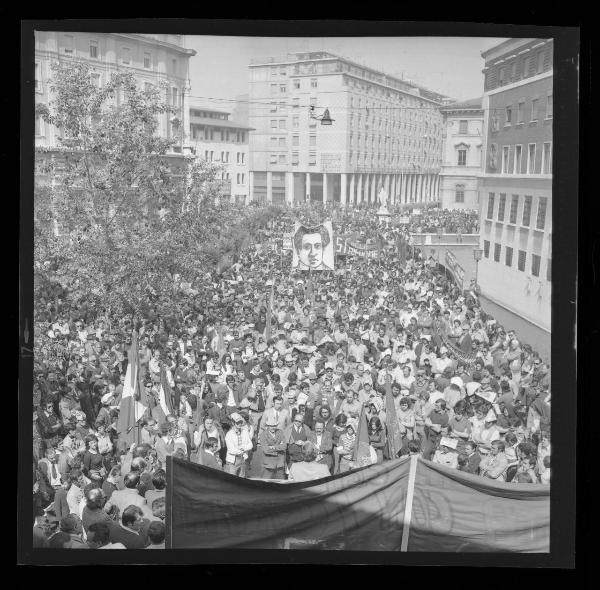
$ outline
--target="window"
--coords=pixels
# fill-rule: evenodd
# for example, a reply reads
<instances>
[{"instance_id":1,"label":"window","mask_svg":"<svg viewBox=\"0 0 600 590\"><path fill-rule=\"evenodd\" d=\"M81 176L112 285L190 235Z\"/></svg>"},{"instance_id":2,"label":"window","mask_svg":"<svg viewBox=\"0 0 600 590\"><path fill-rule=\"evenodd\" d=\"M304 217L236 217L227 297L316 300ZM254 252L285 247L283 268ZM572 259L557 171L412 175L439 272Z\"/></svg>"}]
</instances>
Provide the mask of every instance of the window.
<instances>
[{"instance_id":1,"label":"window","mask_svg":"<svg viewBox=\"0 0 600 590\"><path fill-rule=\"evenodd\" d=\"M98 42L95 40L90 40L89 53L89 57L93 59L97 59L98 57Z\"/></svg>"},{"instance_id":2,"label":"window","mask_svg":"<svg viewBox=\"0 0 600 590\"><path fill-rule=\"evenodd\" d=\"M273 164L277 164L277 154L270 154L270 163Z\"/></svg>"},{"instance_id":3,"label":"window","mask_svg":"<svg viewBox=\"0 0 600 590\"><path fill-rule=\"evenodd\" d=\"M287 85L285 84L281 84L279 87L280 94L281 93L286 93L287 91Z\"/></svg>"},{"instance_id":4,"label":"window","mask_svg":"<svg viewBox=\"0 0 600 590\"><path fill-rule=\"evenodd\" d=\"M503 146L502 155L502 173L505 174L509 173L509 168L510 150L510 146Z\"/></svg>"},{"instance_id":5,"label":"window","mask_svg":"<svg viewBox=\"0 0 600 590\"><path fill-rule=\"evenodd\" d=\"M279 120L279 129L286 129L287 127L287 122L284 118L283 120Z\"/></svg>"},{"instance_id":6,"label":"window","mask_svg":"<svg viewBox=\"0 0 600 590\"><path fill-rule=\"evenodd\" d=\"M537 73L539 74L543 72L544 56L543 52L541 50L537 55Z\"/></svg>"},{"instance_id":7,"label":"window","mask_svg":"<svg viewBox=\"0 0 600 590\"><path fill-rule=\"evenodd\" d=\"M296 89L300 89L301 85L300 81L299 79L295 79L293 82L293 88Z\"/></svg>"},{"instance_id":8,"label":"window","mask_svg":"<svg viewBox=\"0 0 600 590\"><path fill-rule=\"evenodd\" d=\"M512 265L513 249L514 248L506 246L508 247L505 247L505 265L511 267Z\"/></svg>"},{"instance_id":9,"label":"window","mask_svg":"<svg viewBox=\"0 0 600 590\"><path fill-rule=\"evenodd\" d=\"M466 166L466 160L467 150L465 149L459 149L458 152L458 166Z\"/></svg>"},{"instance_id":10,"label":"window","mask_svg":"<svg viewBox=\"0 0 600 590\"><path fill-rule=\"evenodd\" d=\"M279 147L286 147L286 137L280 137L279 140Z\"/></svg>"},{"instance_id":11,"label":"window","mask_svg":"<svg viewBox=\"0 0 600 590\"><path fill-rule=\"evenodd\" d=\"M317 88L318 84L318 80L315 78L311 78L310 83L310 87L313 88Z\"/></svg>"},{"instance_id":12,"label":"window","mask_svg":"<svg viewBox=\"0 0 600 590\"><path fill-rule=\"evenodd\" d=\"M271 84L270 86L271 94L276 94L278 90L278 85L276 84Z\"/></svg>"},{"instance_id":13,"label":"window","mask_svg":"<svg viewBox=\"0 0 600 590\"><path fill-rule=\"evenodd\" d=\"M271 129L277 129L278 127L278 125L277 120L271 120Z\"/></svg>"},{"instance_id":14,"label":"window","mask_svg":"<svg viewBox=\"0 0 600 590\"><path fill-rule=\"evenodd\" d=\"M498 212L498 221L504 221L505 208L506 202L506 194L500 194Z\"/></svg>"},{"instance_id":15,"label":"window","mask_svg":"<svg viewBox=\"0 0 600 590\"><path fill-rule=\"evenodd\" d=\"M514 158L513 173L516 174L521 174L522 170L521 171L522 163L522 145L516 145L515 148Z\"/></svg>"},{"instance_id":16,"label":"window","mask_svg":"<svg viewBox=\"0 0 600 590\"><path fill-rule=\"evenodd\" d=\"M293 137L292 135L292 146L295 147L299 146L299 137L298 135L294 135Z\"/></svg>"},{"instance_id":17,"label":"window","mask_svg":"<svg viewBox=\"0 0 600 590\"><path fill-rule=\"evenodd\" d=\"M545 226L547 205L547 197L540 197L538 201L538 207L536 223L536 229L540 230L544 230Z\"/></svg>"},{"instance_id":18,"label":"window","mask_svg":"<svg viewBox=\"0 0 600 590\"><path fill-rule=\"evenodd\" d=\"M276 102L272 102L270 105L270 112L277 112L277 104Z\"/></svg>"},{"instance_id":19,"label":"window","mask_svg":"<svg viewBox=\"0 0 600 590\"><path fill-rule=\"evenodd\" d=\"M551 142L545 142L543 145L543 151L542 174L552 174L552 155Z\"/></svg>"},{"instance_id":20,"label":"window","mask_svg":"<svg viewBox=\"0 0 600 590\"><path fill-rule=\"evenodd\" d=\"M241 173L241 184L244 184L245 182L245 173Z\"/></svg>"},{"instance_id":21,"label":"window","mask_svg":"<svg viewBox=\"0 0 600 590\"><path fill-rule=\"evenodd\" d=\"M178 105L178 89L175 87L173 87L172 90L172 106L177 107Z\"/></svg>"},{"instance_id":22,"label":"window","mask_svg":"<svg viewBox=\"0 0 600 590\"><path fill-rule=\"evenodd\" d=\"M532 253L532 258L531 271L532 275L536 277L539 277L540 267L541 258L539 255L533 254Z\"/></svg>"},{"instance_id":23,"label":"window","mask_svg":"<svg viewBox=\"0 0 600 590\"><path fill-rule=\"evenodd\" d=\"M44 122L41 116L37 115L35 118L35 136L44 136Z\"/></svg>"},{"instance_id":24,"label":"window","mask_svg":"<svg viewBox=\"0 0 600 590\"><path fill-rule=\"evenodd\" d=\"M510 210L509 217L509 223L514 224L516 224L517 218L517 212L518 208L519 196L517 195L512 195Z\"/></svg>"},{"instance_id":25,"label":"window","mask_svg":"<svg viewBox=\"0 0 600 590\"><path fill-rule=\"evenodd\" d=\"M532 196L525 196L523 214L522 221L522 225L529 228L530 222L531 213L532 205Z\"/></svg>"},{"instance_id":26,"label":"window","mask_svg":"<svg viewBox=\"0 0 600 590\"><path fill-rule=\"evenodd\" d=\"M489 193L488 202L487 219L493 219L494 203L495 196L494 193Z\"/></svg>"},{"instance_id":27,"label":"window","mask_svg":"<svg viewBox=\"0 0 600 590\"><path fill-rule=\"evenodd\" d=\"M460 203L464 203L464 201L465 185L461 184L457 184L455 188L455 202Z\"/></svg>"},{"instance_id":28,"label":"window","mask_svg":"<svg viewBox=\"0 0 600 590\"><path fill-rule=\"evenodd\" d=\"M279 138L271 136L273 137L270 137L270 146L273 147L277 147L277 139Z\"/></svg>"},{"instance_id":29,"label":"window","mask_svg":"<svg viewBox=\"0 0 600 590\"><path fill-rule=\"evenodd\" d=\"M124 47L123 46L121 53L121 59L122 63L127 65L130 64L131 58L131 52L130 48Z\"/></svg>"},{"instance_id":30,"label":"window","mask_svg":"<svg viewBox=\"0 0 600 590\"><path fill-rule=\"evenodd\" d=\"M309 138L309 146L311 147L315 147L316 145L316 135L310 135Z\"/></svg>"},{"instance_id":31,"label":"window","mask_svg":"<svg viewBox=\"0 0 600 590\"><path fill-rule=\"evenodd\" d=\"M554 95L551 94L547 95L546 106L546 118L552 118L553 116L553 96Z\"/></svg>"},{"instance_id":32,"label":"window","mask_svg":"<svg viewBox=\"0 0 600 590\"><path fill-rule=\"evenodd\" d=\"M292 99L292 108L298 108L299 106L299 98L295 97L293 98Z\"/></svg>"},{"instance_id":33,"label":"window","mask_svg":"<svg viewBox=\"0 0 600 590\"><path fill-rule=\"evenodd\" d=\"M510 67L511 71L510 72L510 81L512 82L515 80L516 76L516 60L514 63L513 61Z\"/></svg>"},{"instance_id":34,"label":"window","mask_svg":"<svg viewBox=\"0 0 600 590\"><path fill-rule=\"evenodd\" d=\"M507 106L505 110L505 125L510 125L512 121L512 106Z\"/></svg>"},{"instance_id":35,"label":"window","mask_svg":"<svg viewBox=\"0 0 600 590\"><path fill-rule=\"evenodd\" d=\"M144 67L146 69L150 69L151 67L151 54L147 52L145 52L143 57Z\"/></svg>"},{"instance_id":36,"label":"window","mask_svg":"<svg viewBox=\"0 0 600 590\"><path fill-rule=\"evenodd\" d=\"M526 259L526 252L522 250L519 250L518 255L518 270L521 271L525 271Z\"/></svg>"},{"instance_id":37,"label":"window","mask_svg":"<svg viewBox=\"0 0 600 590\"><path fill-rule=\"evenodd\" d=\"M299 117L297 116L293 116L292 120L292 124L293 128L298 128L299 126Z\"/></svg>"},{"instance_id":38,"label":"window","mask_svg":"<svg viewBox=\"0 0 600 590\"><path fill-rule=\"evenodd\" d=\"M299 163L299 152L292 152L292 165L298 165Z\"/></svg>"},{"instance_id":39,"label":"window","mask_svg":"<svg viewBox=\"0 0 600 590\"><path fill-rule=\"evenodd\" d=\"M316 153L315 151L311 151L310 153L309 151L309 165L316 165Z\"/></svg>"},{"instance_id":40,"label":"window","mask_svg":"<svg viewBox=\"0 0 600 590\"><path fill-rule=\"evenodd\" d=\"M489 258L490 246L490 241L488 240L484 240L484 256L487 258Z\"/></svg>"},{"instance_id":41,"label":"window","mask_svg":"<svg viewBox=\"0 0 600 590\"><path fill-rule=\"evenodd\" d=\"M500 260L501 248L501 244L496 243L494 246L494 260L495 262L499 262Z\"/></svg>"},{"instance_id":42,"label":"window","mask_svg":"<svg viewBox=\"0 0 600 590\"><path fill-rule=\"evenodd\" d=\"M74 37L71 35L64 35L63 39L64 41L64 53L66 54L70 54L72 55L74 51Z\"/></svg>"},{"instance_id":43,"label":"window","mask_svg":"<svg viewBox=\"0 0 600 590\"><path fill-rule=\"evenodd\" d=\"M287 70L285 66L280 66L280 76L286 76L287 74Z\"/></svg>"},{"instance_id":44,"label":"window","mask_svg":"<svg viewBox=\"0 0 600 590\"><path fill-rule=\"evenodd\" d=\"M468 134L468 121L466 120L460 120L459 123L459 134L464 135Z\"/></svg>"},{"instance_id":45,"label":"window","mask_svg":"<svg viewBox=\"0 0 600 590\"><path fill-rule=\"evenodd\" d=\"M175 58L171 60L171 70L173 74L176 74L177 72L177 59Z\"/></svg>"},{"instance_id":46,"label":"window","mask_svg":"<svg viewBox=\"0 0 600 590\"><path fill-rule=\"evenodd\" d=\"M503 85L505 81L505 69L503 66L499 71L499 85Z\"/></svg>"},{"instance_id":47,"label":"window","mask_svg":"<svg viewBox=\"0 0 600 590\"><path fill-rule=\"evenodd\" d=\"M537 121L538 115L538 107L539 101L537 98L533 98L535 99L532 99L531 112L531 122L533 122Z\"/></svg>"},{"instance_id":48,"label":"window","mask_svg":"<svg viewBox=\"0 0 600 590\"><path fill-rule=\"evenodd\" d=\"M527 174L535 174L535 162L536 148L536 144L529 144L528 147L527 170Z\"/></svg>"},{"instance_id":49,"label":"window","mask_svg":"<svg viewBox=\"0 0 600 590\"><path fill-rule=\"evenodd\" d=\"M285 154L280 154L278 157L278 163L281 165L285 165L286 163L286 158L287 158Z\"/></svg>"},{"instance_id":50,"label":"window","mask_svg":"<svg viewBox=\"0 0 600 590\"><path fill-rule=\"evenodd\" d=\"M526 102L522 101L518 103L517 122L517 124L522 124L524 121L524 115L525 103Z\"/></svg>"}]
</instances>

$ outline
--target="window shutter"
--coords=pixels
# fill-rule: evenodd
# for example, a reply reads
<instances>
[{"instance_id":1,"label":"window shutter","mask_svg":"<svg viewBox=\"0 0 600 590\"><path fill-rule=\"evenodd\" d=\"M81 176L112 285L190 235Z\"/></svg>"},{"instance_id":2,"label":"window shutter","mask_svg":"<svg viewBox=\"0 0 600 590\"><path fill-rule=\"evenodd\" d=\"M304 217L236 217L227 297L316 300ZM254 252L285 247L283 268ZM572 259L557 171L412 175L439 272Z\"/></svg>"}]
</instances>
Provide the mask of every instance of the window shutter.
<instances>
[{"instance_id":1,"label":"window shutter","mask_svg":"<svg viewBox=\"0 0 600 590\"><path fill-rule=\"evenodd\" d=\"M549 47L545 50L544 55L543 70L546 71L550 69L551 69L552 65L551 64L551 56L552 58L551 51L551 47Z\"/></svg>"}]
</instances>

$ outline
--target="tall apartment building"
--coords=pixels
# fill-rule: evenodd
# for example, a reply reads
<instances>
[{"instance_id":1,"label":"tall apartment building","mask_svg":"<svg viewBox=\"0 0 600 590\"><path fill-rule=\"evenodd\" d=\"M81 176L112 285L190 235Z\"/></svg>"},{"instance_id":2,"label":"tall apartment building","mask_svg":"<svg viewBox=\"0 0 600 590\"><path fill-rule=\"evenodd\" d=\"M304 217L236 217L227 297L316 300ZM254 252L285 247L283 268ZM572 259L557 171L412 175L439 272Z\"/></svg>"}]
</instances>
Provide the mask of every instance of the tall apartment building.
<instances>
[{"instance_id":1,"label":"tall apartment building","mask_svg":"<svg viewBox=\"0 0 600 590\"><path fill-rule=\"evenodd\" d=\"M35 103L48 104L52 99L50 89L52 73L51 66L54 62L65 63L74 60L87 62L92 68L94 80L101 88L114 72L133 71L141 89L165 80L169 85L164 99L177 109L176 114L164 114L160 119L159 133L161 137L169 138L177 136L174 132L172 119L175 115L182 121L184 130L189 129L189 60L197 51L185 47L184 35L162 34L142 34L75 32L55 32L37 31L35 35ZM38 117L35 123L35 147L54 147L58 145L59 131ZM188 138L184 136L174 148L174 152L182 152ZM123 99L118 95L116 101Z\"/></svg>"},{"instance_id":2,"label":"tall apartment building","mask_svg":"<svg viewBox=\"0 0 600 590\"><path fill-rule=\"evenodd\" d=\"M485 81L483 104L485 137L484 144L485 165L480 184L481 196L481 246L484 252L479 268L479 282L483 296L512 313L514 318L521 318L537 328L530 331L539 346L549 350L551 325L552 194L553 43L551 39L511 39L483 52Z\"/></svg>"},{"instance_id":3,"label":"tall apartment building","mask_svg":"<svg viewBox=\"0 0 600 590\"><path fill-rule=\"evenodd\" d=\"M482 98L475 99L451 104L441 109L444 120L444 146L442 167L440 173L440 206L444 209L479 209L479 176L481 171L483 140L483 119Z\"/></svg>"},{"instance_id":4,"label":"tall apartment building","mask_svg":"<svg viewBox=\"0 0 600 590\"><path fill-rule=\"evenodd\" d=\"M292 203L309 199L320 202L336 202L341 204L376 203L380 186L384 186L392 203L437 201L439 193L439 173L442 157L442 118L440 107L448 101L446 97L402 80L326 52L291 53L285 58L251 63L249 67L249 125L255 129L250 134L250 191L252 199ZM315 107L313 113L319 117L327 107L334 123L326 127L310 116L310 107Z\"/></svg>"},{"instance_id":5,"label":"tall apartment building","mask_svg":"<svg viewBox=\"0 0 600 590\"><path fill-rule=\"evenodd\" d=\"M248 133L251 128L241 123L228 119L231 113L205 108L194 107L190 111L190 144L193 153L205 160L222 164L223 168L221 175L223 195L231 197L232 201L239 204L247 204L249 192L249 156Z\"/></svg>"}]
</instances>

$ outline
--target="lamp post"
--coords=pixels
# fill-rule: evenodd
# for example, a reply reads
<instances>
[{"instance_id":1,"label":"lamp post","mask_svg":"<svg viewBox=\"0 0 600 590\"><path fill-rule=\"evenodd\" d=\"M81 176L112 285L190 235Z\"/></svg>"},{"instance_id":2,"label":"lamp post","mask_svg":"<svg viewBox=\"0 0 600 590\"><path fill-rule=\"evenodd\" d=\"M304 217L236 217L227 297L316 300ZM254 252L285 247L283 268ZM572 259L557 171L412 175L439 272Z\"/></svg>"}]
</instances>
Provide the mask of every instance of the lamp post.
<instances>
[{"instance_id":1,"label":"lamp post","mask_svg":"<svg viewBox=\"0 0 600 590\"><path fill-rule=\"evenodd\" d=\"M479 293L478 276L478 266L479 262L481 259L483 254L483 250L479 248L475 248L474 250L473 248L473 256L476 263L475 274L475 291Z\"/></svg>"}]
</instances>

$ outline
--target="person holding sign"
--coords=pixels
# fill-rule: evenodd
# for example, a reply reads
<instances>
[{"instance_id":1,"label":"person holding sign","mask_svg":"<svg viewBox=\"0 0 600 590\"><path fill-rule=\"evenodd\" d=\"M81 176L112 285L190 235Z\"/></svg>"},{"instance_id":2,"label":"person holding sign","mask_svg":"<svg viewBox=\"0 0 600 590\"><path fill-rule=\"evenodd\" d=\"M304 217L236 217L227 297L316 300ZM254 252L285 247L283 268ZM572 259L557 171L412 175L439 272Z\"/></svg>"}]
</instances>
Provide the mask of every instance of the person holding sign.
<instances>
[{"instance_id":1,"label":"person holding sign","mask_svg":"<svg viewBox=\"0 0 600 590\"><path fill-rule=\"evenodd\" d=\"M294 234L293 243L298 259L297 268L300 270L333 270L333 265L329 266L324 259L324 253L331 240L330 232L324 223L320 225L312 228L307 228L304 226L299 226Z\"/></svg>"}]
</instances>

